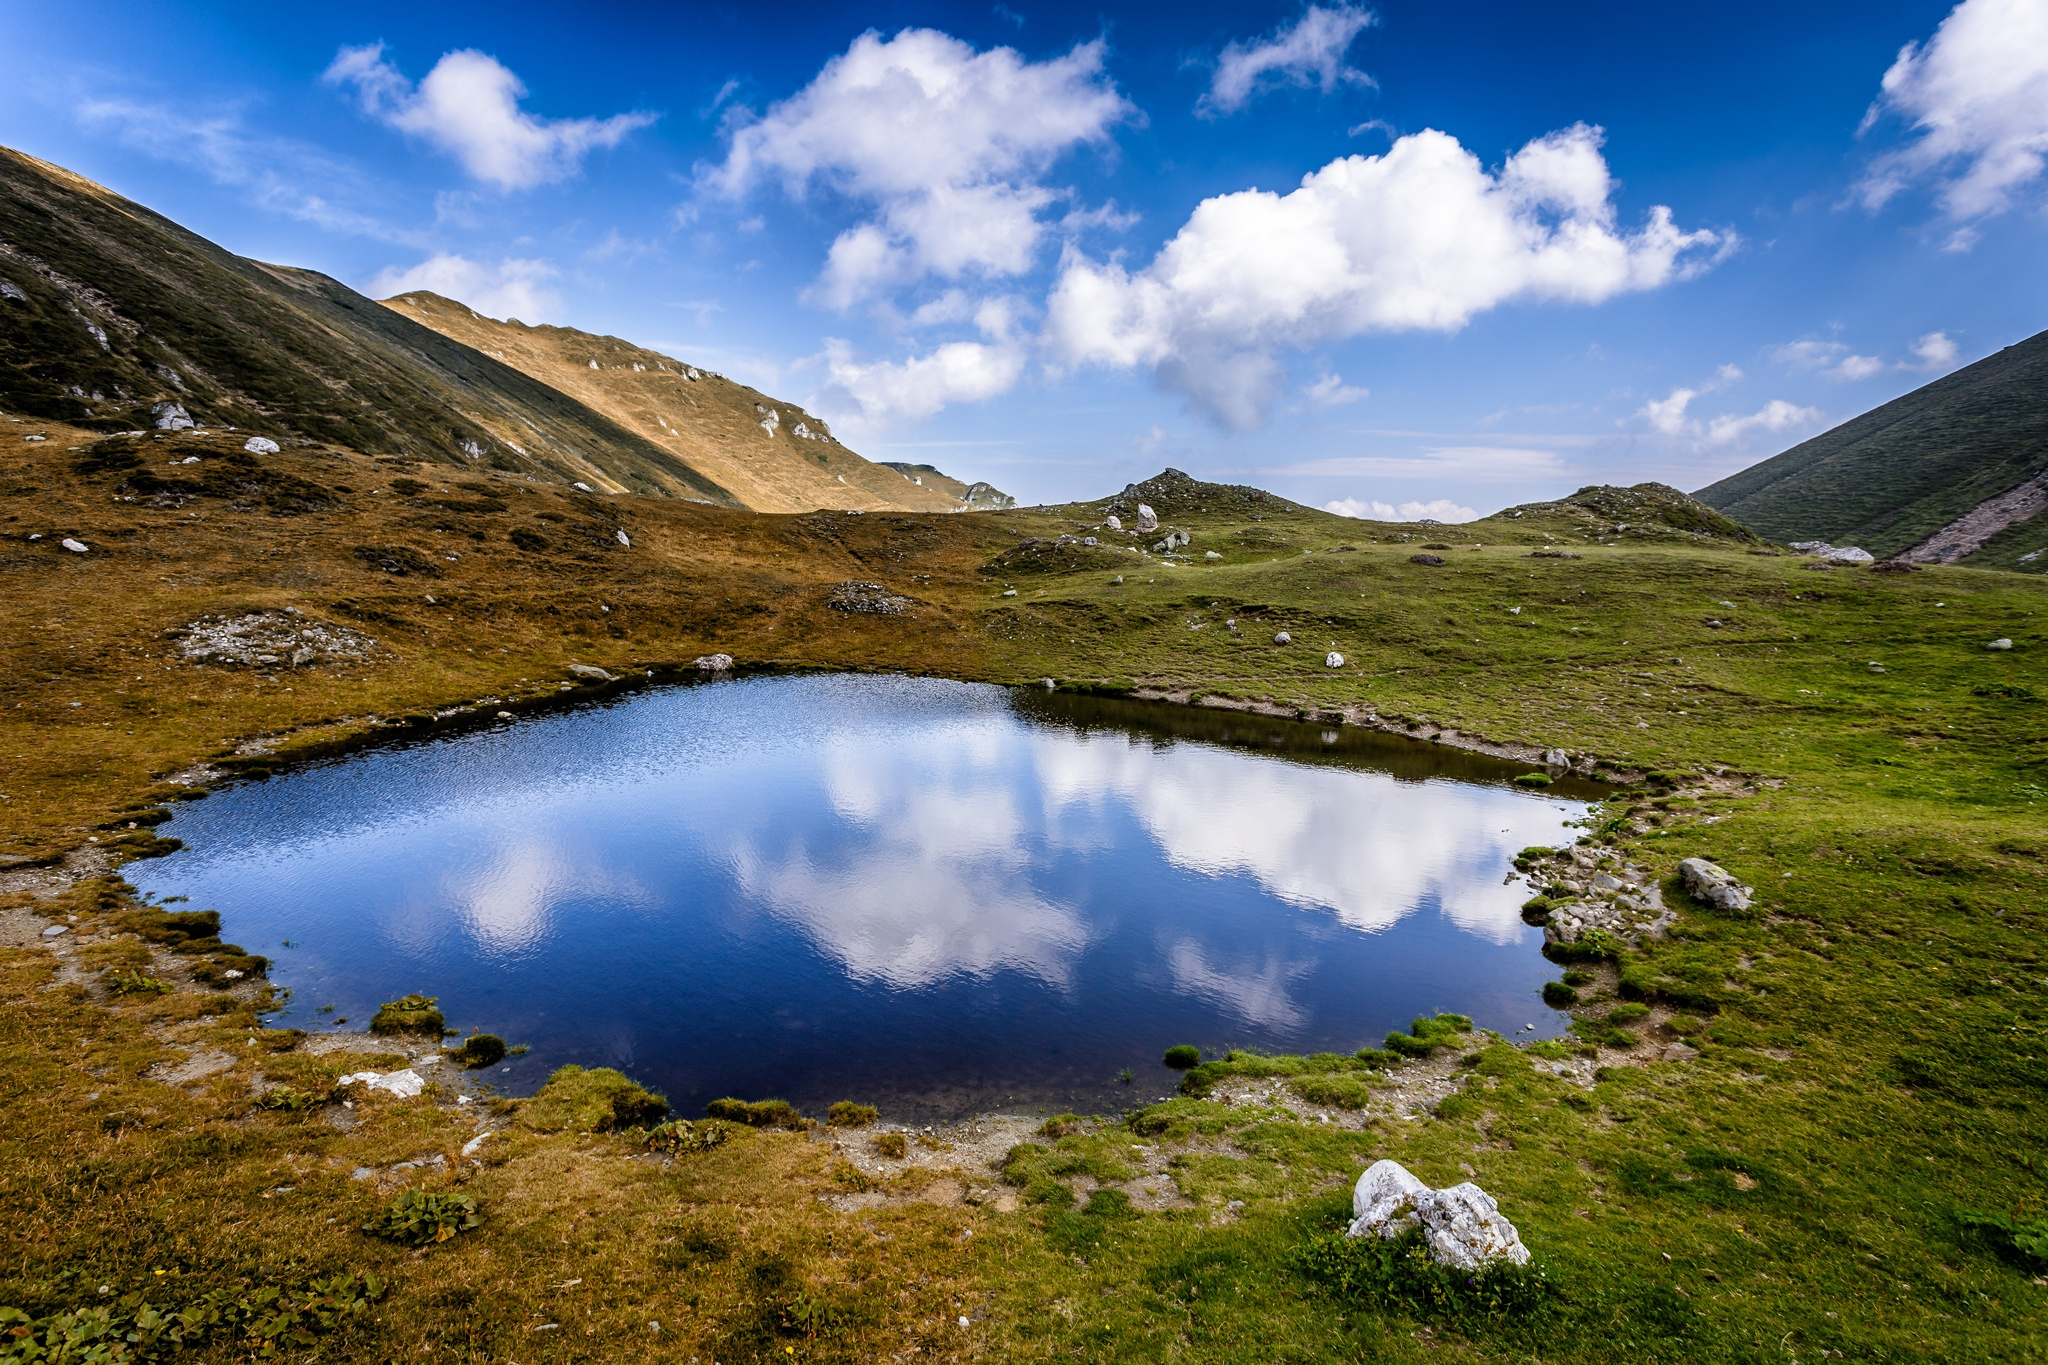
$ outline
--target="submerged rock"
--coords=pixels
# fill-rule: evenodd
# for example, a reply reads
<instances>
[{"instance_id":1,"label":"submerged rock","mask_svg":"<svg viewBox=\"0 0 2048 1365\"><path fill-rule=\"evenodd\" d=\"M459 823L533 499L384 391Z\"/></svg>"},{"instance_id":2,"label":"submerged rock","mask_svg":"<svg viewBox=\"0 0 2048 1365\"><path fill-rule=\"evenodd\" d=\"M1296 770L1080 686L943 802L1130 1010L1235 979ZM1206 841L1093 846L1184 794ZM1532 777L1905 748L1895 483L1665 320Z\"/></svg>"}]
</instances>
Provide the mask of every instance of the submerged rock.
<instances>
[{"instance_id":1,"label":"submerged rock","mask_svg":"<svg viewBox=\"0 0 2048 1365\"><path fill-rule=\"evenodd\" d=\"M1731 911L1746 911L1752 906L1753 888L1741 885L1729 872L1708 860L1696 857L1683 860L1679 865L1679 871L1687 891L1700 901L1716 908Z\"/></svg>"},{"instance_id":2,"label":"submerged rock","mask_svg":"<svg viewBox=\"0 0 2048 1365\"><path fill-rule=\"evenodd\" d=\"M1499 1260L1524 1265L1530 1257L1513 1224L1500 1215L1497 1202L1479 1186L1468 1182L1438 1191L1428 1186L1394 1160L1380 1160L1366 1170L1354 1187L1354 1220L1346 1235L1394 1238L1420 1226L1430 1259L1452 1269L1474 1271Z\"/></svg>"}]
</instances>

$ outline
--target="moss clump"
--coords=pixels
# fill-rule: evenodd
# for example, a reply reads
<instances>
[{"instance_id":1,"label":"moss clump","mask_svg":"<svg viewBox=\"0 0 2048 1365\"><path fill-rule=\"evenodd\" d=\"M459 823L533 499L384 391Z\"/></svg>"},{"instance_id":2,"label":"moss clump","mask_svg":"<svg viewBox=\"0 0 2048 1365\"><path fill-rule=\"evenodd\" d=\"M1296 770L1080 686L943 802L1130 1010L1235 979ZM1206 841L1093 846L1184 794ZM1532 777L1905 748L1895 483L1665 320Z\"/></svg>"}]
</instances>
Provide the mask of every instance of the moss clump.
<instances>
[{"instance_id":1,"label":"moss clump","mask_svg":"<svg viewBox=\"0 0 2048 1365\"><path fill-rule=\"evenodd\" d=\"M259 1107L269 1110L296 1113L310 1110L322 1102L322 1097L284 1085L280 1085L270 1090L257 1100Z\"/></svg>"},{"instance_id":2,"label":"moss clump","mask_svg":"<svg viewBox=\"0 0 2048 1365\"><path fill-rule=\"evenodd\" d=\"M520 1123L538 1132L574 1131L603 1132L649 1124L667 1114L669 1106L664 1097L648 1091L613 1068L586 1070L572 1063L558 1069L540 1091L521 1106Z\"/></svg>"},{"instance_id":3,"label":"moss clump","mask_svg":"<svg viewBox=\"0 0 2048 1365\"><path fill-rule=\"evenodd\" d=\"M1520 914L1524 922L1533 925L1543 925L1548 923L1557 905L1554 899L1546 895L1539 895L1525 902L1521 908Z\"/></svg>"},{"instance_id":4,"label":"moss clump","mask_svg":"<svg viewBox=\"0 0 2048 1365\"><path fill-rule=\"evenodd\" d=\"M776 1099L752 1102L727 1097L711 1101L706 1108L707 1117L727 1120L757 1128L782 1128L802 1131L814 1126L813 1121L806 1119L787 1101Z\"/></svg>"},{"instance_id":5,"label":"moss clump","mask_svg":"<svg viewBox=\"0 0 2048 1365\"><path fill-rule=\"evenodd\" d=\"M1543 1003L1551 1008L1560 1010L1568 1008L1577 1003L1579 998L1577 990L1561 981L1546 982L1541 992Z\"/></svg>"},{"instance_id":6,"label":"moss clump","mask_svg":"<svg viewBox=\"0 0 2048 1365\"><path fill-rule=\"evenodd\" d=\"M373 1017L369 1026L371 1032L381 1034L410 1033L431 1033L437 1037L444 1031L446 1023L445 1016L437 1007L437 998L414 993L382 1005Z\"/></svg>"},{"instance_id":7,"label":"moss clump","mask_svg":"<svg viewBox=\"0 0 2048 1365\"><path fill-rule=\"evenodd\" d=\"M1174 1070L1187 1071L1201 1064L1202 1059L1200 1049L1191 1045L1177 1045L1166 1049L1163 1059L1164 1065Z\"/></svg>"},{"instance_id":8,"label":"moss clump","mask_svg":"<svg viewBox=\"0 0 2048 1365\"><path fill-rule=\"evenodd\" d=\"M1624 1003L1611 1010L1607 1017L1610 1022L1617 1025L1633 1024L1649 1016L1650 1011L1648 1006L1638 1003Z\"/></svg>"},{"instance_id":9,"label":"moss clump","mask_svg":"<svg viewBox=\"0 0 2048 1365\"><path fill-rule=\"evenodd\" d=\"M874 1106L844 1100L830 1105L827 1116L827 1125L840 1128L853 1128L869 1126L878 1120L879 1112Z\"/></svg>"},{"instance_id":10,"label":"moss clump","mask_svg":"<svg viewBox=\"0 0 2048 1365\"><path fill-rule=\"evenodd\" d=\"M1305 1100L1311 1103L1342 1109L1364 1109L1371 1103L1374 1093L1371 1081L1363 1074L1323 1074L1308 1077L1292 1083L1292 1089Z\"/></svg>"},{"instance_id":11,"label":"moss clump","mask_svg":"<svg viewBox=\"0 0 2048 1365\"><path fill-rule=\"evenodd\" d=\"M672 1120L661 1124L649 1131L646 1141L649 1150L677 1155L697 1153L712 1150L728 1141L733 1130L729 1125L716 1121Z\"/></svg>"},{"instance_id":12,"label":"moss clump","mask_svg":"<svg viewBox=\"0 0 2048 1365\"><path fill-rule=\"evenodd\" d=\"M1454 1044L1460 1034L1470 1032L1473 1026L1469 1017L1448 1012L1428 1017L1418 1017L1411 1023L1411 1031L1390 1033L1385 1040L1388 1049L1405 1057L1426 1059L1440 1047Z\"/></svg>"},{"instance_id":13,"label":"moss clump","mask_svg":"<svg viewBox=\"0 0 2048 1365\"><path fill-rule=\"evenodd\" d=\"M1553 779L1548 773L1538 772L1531 772L1519 775L1513 779L1514 785L1527 788L1545 788L1552 785Z\"/></svg>"},{"instance_id":14,"label":"moss clump","mask_svg":"<svg viewBox=\"0 0 2048 1365\"><path fill-rule=\"evenodd\" d=\"M495 1035L478 1032L468 1036L459 1048L444 1050L443 1055L465 1069L482 1069L497 1064L507 1055L507 1047L503 1039Z\"/></svg>"},{"instance_id":15,"label":"moss clump","mask_svg":"<svg viewBox=\"0 0 2048 1365\"><path fill-rule=\"evenodd\" d=\"M874 1136L871 1140L870 1147L877 1155L894 1159L905 1159L908 1154L908 1140L903 1132L885 1132Z\"/></svg>"},{"instance_id":16,"label":"moss clump","mask_svg":"<svg viewBox=\"0 0 2048 1365\"><path fill-rule=\"evenodd\" d=\"M1086 1122L1079 1116L1070 1112L1054 1116L1041 1125L1038 1133L1049 1138L1058 1139L1081 1131Z\"/></svg>"},{"instance_id":17,"label":"moss clump","mask_svg":"<svg viewBox=\"0 0 2048 1365\"><path fill-rule=\"evenodd\" d=\"M371 1235L413 1246L422 1246L444 1242L481 1225L483 1217L476 1202L470 1195L457 1193L432 1193L411 1188L365 1224L361 1230Z\"/></svg>"}]
</instances>

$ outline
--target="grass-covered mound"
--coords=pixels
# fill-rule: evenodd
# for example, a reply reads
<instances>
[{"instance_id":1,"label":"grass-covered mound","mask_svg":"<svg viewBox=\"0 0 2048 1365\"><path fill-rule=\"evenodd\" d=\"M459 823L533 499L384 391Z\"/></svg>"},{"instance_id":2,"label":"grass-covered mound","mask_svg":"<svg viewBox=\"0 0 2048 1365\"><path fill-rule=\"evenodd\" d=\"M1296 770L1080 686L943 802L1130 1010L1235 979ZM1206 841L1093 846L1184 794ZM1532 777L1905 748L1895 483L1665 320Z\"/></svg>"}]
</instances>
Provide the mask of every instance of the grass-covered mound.
<instances>
[{"instance_id":1,"label":"grass-covered mound","mask_svg":"<svg viewBox=\"0 0 2048 1365\"><path fill-rule=\"evenodd\" d=\"M611 1132L658 1122L669 1110L668 1102L611 1068L585 1069L572 1063L556 1070L538 1093L520 1106L519 1119L523 1126L537 1132Z\"/></svg>"}]
</instances>

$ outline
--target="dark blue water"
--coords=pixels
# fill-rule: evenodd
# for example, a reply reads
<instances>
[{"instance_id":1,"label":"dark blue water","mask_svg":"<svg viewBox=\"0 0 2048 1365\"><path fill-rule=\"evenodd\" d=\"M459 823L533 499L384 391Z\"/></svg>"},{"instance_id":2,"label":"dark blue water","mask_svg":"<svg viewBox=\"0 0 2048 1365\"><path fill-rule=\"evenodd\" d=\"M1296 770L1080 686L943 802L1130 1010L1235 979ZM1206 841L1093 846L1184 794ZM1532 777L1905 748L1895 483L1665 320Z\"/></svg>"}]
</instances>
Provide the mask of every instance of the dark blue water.
<instances>
[{"instance_id":1,"label":"dark blue water","mask_svg":"<svg viewBox=\"0 0 2048 1365\"><path fill-rule=\"evenodd\" d=\"M1440 1007L1509 1033L1532 1021L1552 1032L1536 993L1551 973L1517 911L1528 890L1507 881L1517 849L1567 840L1581 804L1507 784L1518 768L1352 731L916 678L771 677L668 689L409 747L377 750L214 794L166 827L189 847L130 873L142 890L222 911L225 937L273 958L272 979L293 993L279 1024L321 1030L411 990L439 996L453 1027L478 1027L532 1047L493 1080L524 1091L564 1062L621 1067L693 1113L709 1098L784 1096L810 1109L843 1097L874 1101L902 1119L1008 1107L1112 1108L1157 1096L1172 1080L1158 1060L1169 1044L1349 1051Z\"/></svg>"}]
</instances>

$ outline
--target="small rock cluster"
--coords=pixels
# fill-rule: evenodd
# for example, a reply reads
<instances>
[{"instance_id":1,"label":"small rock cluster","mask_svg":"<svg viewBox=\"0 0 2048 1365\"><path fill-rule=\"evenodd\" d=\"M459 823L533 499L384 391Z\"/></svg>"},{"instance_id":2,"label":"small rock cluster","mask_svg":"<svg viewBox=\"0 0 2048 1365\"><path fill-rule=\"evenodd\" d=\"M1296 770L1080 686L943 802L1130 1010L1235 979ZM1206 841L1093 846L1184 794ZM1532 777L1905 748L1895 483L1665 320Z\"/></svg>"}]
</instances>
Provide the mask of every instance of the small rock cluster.
<instances>
[{"instance_id":1,"label":"small rock cluster","mask_svg":"<svg viewBox=\"0 0 2048 1365\"><path fill-rule=\"evenodd\" d=\"M1565 869L1547 872L1548 887L1570 898L1530 917L1544 924L1546 942L1572 944L1595 928L1631 944L1645 937L1660 937L1677 917L1663 903L1661 894L1645 870L1624 864L1610 868L1600 865L1595 850L1576 845L1565 855L1569 861Z\"/></svg>"},{"instance_id":2,"label":"small rock cluster","mask_svg":"<svg viewBox=\"0 0 2048 1365\"><path fill-rule=\"evenodd\" d=\"M277 611L258 611L236 616L205 616L184 627L177 655L188 662L259 667L280 666L297 667L343 660L360 660L377 652L378 641L347 627L312 621L291 608Z\"/></svg>"},{"instance_id":3,"label":"small rock cluster","mask_svg":"<svg viewBox=\"0 0 2048 1365\"><path fill-rule=\"evenodd\" d=\"M1824 562L1840 564L1869 564L1875 562L1875 556L1859 547L1836 547L1824 541L1791 542L1791 548L1799 553L1813 557Z\"/></svg>"},{"instance_id":4,"label":"small rock cluster","mask_svg":"<svg viewBox=\"0 0 2048 1365\"><path fill-rule=\"evenodd\" d=\"M1496 1200L1475 1184L1467 1182L1440 1190L1431 1188L1397 1162L1383 1159L1370 1166L1354 1187L1353 1220L1346 1236L1393 1239L1419 1227L1430 1259L1451 1269L1470 1272L1502 1260L1519 1266L1531 1259L1513 1224L1500 1215Z\"/></svg>"},{"instance_id":5,"label":"small rock cluster","mask_svg":"<svg viewBox=\"0 0 2048 1365\"><path fill-rule=\"evenodd\" d=\"M837 584L832 589L827 604L834 609L852 614L907 615L912 599L894 593L883 584L850 580Z\"/></svg>"}]
</instances>

